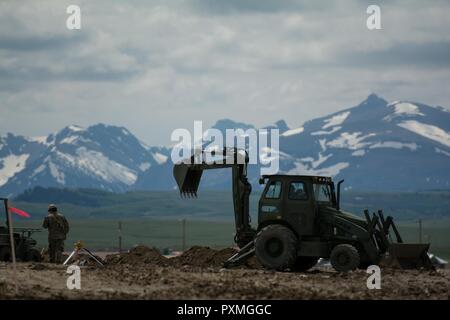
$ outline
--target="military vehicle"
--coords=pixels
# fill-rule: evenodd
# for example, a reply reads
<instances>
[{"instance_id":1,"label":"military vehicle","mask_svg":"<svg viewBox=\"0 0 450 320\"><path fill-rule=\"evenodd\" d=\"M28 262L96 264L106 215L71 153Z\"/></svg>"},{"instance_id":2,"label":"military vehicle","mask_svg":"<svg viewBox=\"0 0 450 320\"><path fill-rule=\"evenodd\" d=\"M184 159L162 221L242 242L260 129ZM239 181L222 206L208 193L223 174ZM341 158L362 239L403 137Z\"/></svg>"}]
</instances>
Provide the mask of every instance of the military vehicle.
<instances>
[{"instance_id":1,"label":"military vehicle","mask_svg":"<svg viewBox=\"0 0 450 320\"><path fill-rule=\"evenodd\" d=\"M41 256L40 252L36 247L37 243L35 239L31 238L33 233L42 231L41 229L25 228L13 228L13 235L15 247L15 253L17 261L33 261L37 262L41 261ZM9 227L11 224L9 220L8 209L8 198L0 198L0 201L3 201L6 219L6 226L0 226L0 261L11 261L12 259L10 242Z\"/></svg>"},{"instance_id":2,"label":"military vehicle","mask_svg":"<svg viewBox=\"0 0 450 320\"><path fill-rule=\"evenodd\" d=\"M258 224L256 229L251 227L249 209L249 198L252 188L247 178L248 152L234 148L225 148L218 152L201 150L185 161L174 165L173 173L181 194L190 197L196 197L203 170L228 168L232 168L232 184L235 224L236 228L235 241L241 250L225 262L225 266L233 266L241 263L254 254L264 267L277 270L306 271L315 265L319 258L328 258L335 270L345 272L378 264L382 261L388 264L406 268L431 268L427 253L430 244L404 244L391 216L385 217L381 211L371 216L367 210L364 213L365 219L343 211L340 207L340 191L343 180L338 182L336 186L330 177L293 175L269 175L261 177L259 182L265 186L260 198L258 208Z\"/></svg>"}]
</instances>

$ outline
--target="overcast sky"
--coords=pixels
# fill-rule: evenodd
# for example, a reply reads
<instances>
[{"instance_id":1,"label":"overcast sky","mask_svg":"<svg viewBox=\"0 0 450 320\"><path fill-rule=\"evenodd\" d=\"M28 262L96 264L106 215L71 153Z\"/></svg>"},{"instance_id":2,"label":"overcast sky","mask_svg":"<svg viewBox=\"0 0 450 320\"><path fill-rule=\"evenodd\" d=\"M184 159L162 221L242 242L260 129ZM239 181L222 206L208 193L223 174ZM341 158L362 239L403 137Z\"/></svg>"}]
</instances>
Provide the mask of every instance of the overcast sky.
<instances>
[{"instance_id":1,"label":"overcast sky","mask_svg":"<svg viewBox=\"0 0 450 320\"><path fill-rule=\"evenodd\" d=\"M193 130L193 120L203 120L207 127L223 117L263 126L284 118L291 127L300 126L304 121L355 105L373 91L388 100L411 100L450 108L450 1L322 1L264 0L96 1L12 1L0 0L0 134L11 132L28 135L45 135L70 124L86 126L100 122L125 126L148 144L169 144L171 130L182 127ZM81 6L82 30L67 30L66 25L66 8L70 3ZM378 4L381 8L382 30L368 30L366 26L368 4Z\"/></svg>"}]
</instances>

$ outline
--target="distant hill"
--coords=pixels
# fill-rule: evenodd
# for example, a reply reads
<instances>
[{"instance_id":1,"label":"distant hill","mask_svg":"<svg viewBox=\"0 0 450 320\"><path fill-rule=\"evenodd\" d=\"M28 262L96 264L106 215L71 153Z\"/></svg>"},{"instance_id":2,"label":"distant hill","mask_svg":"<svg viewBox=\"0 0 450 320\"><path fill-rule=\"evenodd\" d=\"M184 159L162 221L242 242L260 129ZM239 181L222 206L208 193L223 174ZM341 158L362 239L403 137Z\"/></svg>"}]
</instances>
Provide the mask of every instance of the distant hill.
<instances>
[{"instance_id":1,"label":"distant hill","mask_svg":"<svg viewBox=\"0 0 450 320\"><path fill-rule=\"evenodd\" d=\"M307 122L296 128L288 128L285 121L281 120L265 127L280 129L280 173L295 174L327 175L346 180L344 186L347 190L368 191L418 191L438 189L450 189L450 113L448 109L407 101L388 102L382 98L373 94L356 106ZM100 189L113 192L125 192L135 190L174 190L176 186L172 174L171 149L164 147L148 147L125 128L98 124L87 128L71 125L49 136L29 138L10 134L0 137L0 195L14 196L37 186L43 187ZM201 185L202 189L227 189L230 185L230 173L220 170L206 173ZM247 124L223 118L212 127L222 131L239 128L245 129L253 128L253 124ZM258 191L257 181L260 173L259 165L250 165L248 177Z\"/></svg>"},{"instance_id":2,"label":"distant hill","mask_svg":"<svg viewBox=\"0 0 450 320\"><path fill-rule=\"evenodd\" d=\"M13 199L14 205L29 211L33 218L42 218L46 213L48 203L56 203L63 213L73 218L100 218L104 219L117 218L139 218L146 217L162 219L176 219L185 217L218 221L234 220L231 191L201 191L197 199L182 199L177 191L143 191L139 192L115 193L89 189L68 189L46 188L37 187L24 193ZM422 218L435 218L450 217L450 191L418 192L411 193L377 192L364 192L344 191L342 195L342 208L356 214L361 214L366 208L373 212L379 209L383 209L385 213L403 220ZM257 221L257 210L260 193L256 191L252 193L250 200L252 220Z\"/></svg>"}]
</instances>

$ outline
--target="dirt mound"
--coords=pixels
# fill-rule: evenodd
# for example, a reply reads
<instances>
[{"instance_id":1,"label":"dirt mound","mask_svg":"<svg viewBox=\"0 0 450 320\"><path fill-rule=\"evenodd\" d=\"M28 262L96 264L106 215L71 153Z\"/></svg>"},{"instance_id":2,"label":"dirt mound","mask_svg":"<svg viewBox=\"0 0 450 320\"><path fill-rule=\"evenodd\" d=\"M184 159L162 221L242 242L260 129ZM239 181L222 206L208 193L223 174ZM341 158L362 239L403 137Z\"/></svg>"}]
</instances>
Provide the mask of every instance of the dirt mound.
<instances>
[{"instance_id":1,"label":"dirt mound","mask_svg":"<svg viewBox=\"0 0 450 320\"><path fill-rule=\"evenodd\" d=\"M97 262L88 254L84 252L80 253L79 253L70 260L71 264L75 264L81 266L93 266L97 267L99 266ZM94 255L95 259L96 259L103 264L105 264L104 263L103 259L96 255Z\"/></svg>"},{"instance_id":2,"label":"dirt mound","mask_svg":"<svg viewBox=\"0 0 450 320\"><path fill-rule=\"evenodd\" d=\"M194 266L205 268L210 267L221 267L226 260L236 253L236 250L232 248L227 248L220 250L215 250L208 247L194 246L179 256L170 259L174 266L181 266L185 265Z\"/></svg>"},{"instance_id":3,"label":"dirt mound","mask_svg":"<svg viewBox=\"0 0 450 320\"><path fill-rule=\"evenodd\" d=\"M131 249L128 253L115 254L106 256L105 261L106 265L123 265L127 264L134 265L167 266L177 267L188 266L206 268L221 268L224 262L238 251L232 248L228 248L217 250L208 247L194 246L180 255L172 258L167 258L161 255L157 249L141 245ZM258 269L261 268L255 257L252 257L244 264L240 268Z\"/></svg>"},{"instance_id":4,"label":"dirt mound","mask_svg":"<svg viewBox=\"0 0 450 320\"><path fill-rule=\"evenodd\" d=\"M157 249L141 245L139 245L130 250L129 252L125 253L110 255L106 256L105 261L107 265L128 264L148 264L162 266L168 265L168 259L161 255Z\"/></svg>"}]
</instances>

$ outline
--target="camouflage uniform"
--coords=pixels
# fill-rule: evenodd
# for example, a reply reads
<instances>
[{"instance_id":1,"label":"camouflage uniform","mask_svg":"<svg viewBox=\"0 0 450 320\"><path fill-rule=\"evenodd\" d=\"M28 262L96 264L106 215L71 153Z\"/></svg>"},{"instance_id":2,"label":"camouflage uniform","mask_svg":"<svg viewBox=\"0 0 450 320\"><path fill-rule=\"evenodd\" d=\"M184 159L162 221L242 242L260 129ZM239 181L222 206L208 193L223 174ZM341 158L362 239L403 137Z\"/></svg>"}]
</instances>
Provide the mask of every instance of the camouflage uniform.
<instances>
[{"instance_id":1,"label":"camouflage uniform","mask_svg":"<svg viewBox=\"0 0 450 320\"><path fill-rule=\"evenodd\" d=\"M50 260L51 263L62 263L62 254L64 250L64 241L69 230L69 225L66 219L62 214L58 213L57 208L53 205L49 205L49 213L47 217L45 217L43 224L43 228L47 228L49 233L48 234L48 240L49 244L48 249Z\"/></svg>"}]
</instances>

